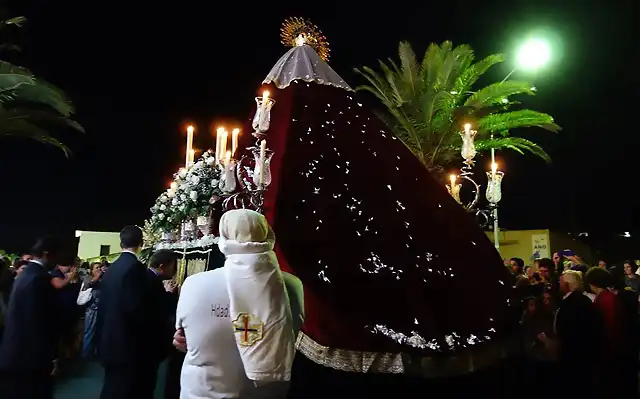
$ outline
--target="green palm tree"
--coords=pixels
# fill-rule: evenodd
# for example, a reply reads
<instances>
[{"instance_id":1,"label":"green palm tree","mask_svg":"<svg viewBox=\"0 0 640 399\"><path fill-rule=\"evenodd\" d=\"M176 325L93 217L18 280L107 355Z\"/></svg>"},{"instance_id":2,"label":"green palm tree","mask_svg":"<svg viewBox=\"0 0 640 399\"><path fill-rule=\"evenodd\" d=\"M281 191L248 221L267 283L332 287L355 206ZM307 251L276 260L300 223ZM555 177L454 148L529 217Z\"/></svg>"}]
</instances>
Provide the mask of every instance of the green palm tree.
<instances>
[{"instance_id":1,"label":"green palm tree","mask_svg":"<svg viewBox=\"0 0 640 399\"><path fill-rule=\"evenodd\" d=\"M520 102L510 99L516 94L535 95L535 89L529 82L506 80L491 84L476 91L473 86L489 68L504 61L504 54L494 54L476 62L472 48L467 45L453 46L451 42L447 41L440 45L431 43L420 63L408 42L399 43L399 67L391 58L387 63L379 61L380 73L367 66L354 70L368 80L369 84L355 88L373 93L386 108L377 114L388 127L417 157L430 170L439 174L449 164L460 157L461 139L459 134L464 123L471 123L477 131L476 146L479 151L491 149L511 149L520 153L529 152L549 162L550 156L537 144L524 138L511 136L510 129L529 127L538 127L555 132L561 130L550 115L527 109L511 109Z\"/></svg>"},{"instance_id":2,"label":"green palm tree","mask_svg":"<svg viewBox=\"0 0 640 399\"><path fill-rule=\"evenodd\" d=\"M84 132L83 127L71 118L74 112L74 108L63 92L54 86L36 77L28 70L5 61L0 61L0 136L12 136L31 139L60 148L68 155L70 149L54 137L49 134L50 130L70 127L77 131ZM27 21L23 16L0 21L0 32L5 28L12 25L20 27ZM4 45L3 48L17 49L12 45Z\"/></svg>"}]
</instances>

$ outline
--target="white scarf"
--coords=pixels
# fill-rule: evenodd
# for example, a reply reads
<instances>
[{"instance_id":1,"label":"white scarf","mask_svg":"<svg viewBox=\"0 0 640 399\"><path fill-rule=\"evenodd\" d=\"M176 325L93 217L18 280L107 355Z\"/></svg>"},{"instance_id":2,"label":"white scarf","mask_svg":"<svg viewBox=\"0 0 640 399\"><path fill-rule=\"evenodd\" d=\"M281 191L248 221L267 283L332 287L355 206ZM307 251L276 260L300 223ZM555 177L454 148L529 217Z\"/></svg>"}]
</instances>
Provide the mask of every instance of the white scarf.
<instances>
[{"instance_id":1,"label":"white scarf","mask_svg":"<svg viewBox=\"0 0 640 399\"><path fill-rule=\"evenodd\" d=\"M226 283L230 298L230 313L237 345L242 359L247 377L254 381L289 381L294 353L294 333L289 300L276 256L274 252L275 236L263 215L253 211L241 209L225 212L220 221L220 239L218 244L221 251L226 256L225 267Z\"/></svg>"}]
</instances>

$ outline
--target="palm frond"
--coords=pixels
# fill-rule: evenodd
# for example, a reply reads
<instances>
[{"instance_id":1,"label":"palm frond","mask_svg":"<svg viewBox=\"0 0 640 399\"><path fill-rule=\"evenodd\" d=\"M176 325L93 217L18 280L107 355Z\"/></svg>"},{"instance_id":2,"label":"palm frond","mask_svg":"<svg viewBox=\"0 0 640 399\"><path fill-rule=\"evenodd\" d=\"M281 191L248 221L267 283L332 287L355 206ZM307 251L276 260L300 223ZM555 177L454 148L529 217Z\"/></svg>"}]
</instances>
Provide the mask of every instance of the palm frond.
<instances>
[{"instance_id":1,"label":"palm frond","mask_svg":"<svg viewBox=\"0 0 640 399\"><path fill-rule=\"evenodd\" d=\"M364 77L371 85L361 85L356 87L356 91L368 91L377 97L385 106L389 108L394 106L394 102L390 96L391 94L391 89L385 79L369 67L365 66L360 69L355 67L354 71Z\"/></svg>"},{"instance_id":2,"label":"palm frond","mask_svg":"<svg viewBox=\"0 0 640 399\"><path fill-rule=\"evenodd\" d=\"M552 158L540 146L533 142L524 138L518 137L501 137L503 138L498 138L476 141L476 149L479 151L484 151L492 149L498 150L509 149L517 152L521 154L528 152L542 159L546 162L550 163Z\"/></svg>"},{"instance_id":3,"label":"palm frond","mask_svg":"<svg viewBox=\"0 0 640 399\"><path fill-rule=\"evenodd\" d=\"M2 21L0 21L0 29L5 26L12 25L14 25L18 27L22 27L27 21L26 17L22 16L18 16L18 17L9 18Z\"/></svg>"},{"instance_id":4,"label":"palm frond","mask_svg":"<svg viewBox=\"0 0 640 399\"><path fill-rule=\"evenodd\" d=\"M478 120L477 125L478 134L481 135L506 131L516 128L531 127L539 127L554 132L558 132L562 129L554 122L552 115L531 110L526 109L488 115Z\"/></svg>"},{"instance_id":5,"label":"palm frond","mask_svg":"<svg viewBox=\"0 0 640 399\"><path fill-rule=\"evenodd\" d=\"M51 136L46 130L23 119L16 119L8 121L0 117L0 122L2 125L0 128L0 135L5 136L10 136L29 139L37 141L41 143L54 146L62 150L68 158L71 152L69 148L57 139Z\"/></svg>"},{"instance_id":6,"label":"palm frond","mask_svg":"<svg viewBox=\"0 0 640 399\"><path fill-rule=\"evenodd\" d=\"M3 102L11 98L13 91L23 85L30 85L35 83L35 78L31 72L25 68L20 67L5 61L0 61L0 95L5 95L0 97L0 101Z\"/></svg>"},{"instance_id":7,"label":"palm frond","mask_svg":"<svg viewBox=\"0 0 640 399\"><path fill-rule=\"evenodd\" d=\"M24 120L30 123L41 127L70 128L84 134L84 128L77 122L69 118L49 111L37 110L26 108L8 108L3 113L2 120L12 123L15 120Z\"/></svg>"},{"instance_id":8,"label":"palm frond","mask_svg":"<svg viewBox=\"0 0 640 399\"><path fill-rule=\"evenodd\" d=\"M405 95L412 99L416 97L416 93L420 93L421 87L419 72L419 67L415 53L408 42L400 42L399 47L400 69L403 78L404 88L406 92Z\"/></svg>"},{"instance_id":9,"label":"palm frond","mask_svg":"<svg viewBox=\"0 0 640 399\"><path fill-rule=\"evenodd\" d=\"M479 78L493 66L502 62L504 62L505 58L504 54L499 53L490 55L483 59L469 66L461 75L454 88L454 90L460 93L464 93L470 91Z\"/></svg>"},{"instance_id":10,"label":"palm frond","mask_svg":"<svg viewBox=\"0 0 640 399\"><path fill-rule=\"evenodd\" d=\"M509 80L508 81L500 82L491 84L474 93L468 97L464 104L466 106L472 106L477 108L504 103L503 100L508 101L509 96L520 94L534 95L535 91L529 82Z\"/></svg>"},{"instance_id":11,"label":"palm frond","mask_svg":"<svg viewBox=\"0 0 640 399\"><path fill-rule=\"evenodd\" d=\"M13 90L14 102L20 105L30 105L45 106L54 110L63 116L68 117L72 115L74 111L74 107L63 91L52 85L42 80L38 79L34 84L26 85L22 85Z\"/></svg>"}]
</instances>

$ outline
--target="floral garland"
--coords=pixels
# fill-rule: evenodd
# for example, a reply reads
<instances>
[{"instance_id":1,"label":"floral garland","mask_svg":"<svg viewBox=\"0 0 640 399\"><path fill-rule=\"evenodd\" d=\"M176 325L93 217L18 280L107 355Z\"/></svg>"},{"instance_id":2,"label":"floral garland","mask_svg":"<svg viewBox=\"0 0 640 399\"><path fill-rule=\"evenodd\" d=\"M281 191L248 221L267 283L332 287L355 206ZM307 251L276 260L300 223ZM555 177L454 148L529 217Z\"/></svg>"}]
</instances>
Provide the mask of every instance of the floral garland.
<instances>
[{"instance_id":1,"label":"floral garland","mask_svg":"<svg viewBox=\"0 0 640 399\"><path fill-rule=\"evenodd\" d=\"M171 188L159 196L151 209L152 216L150 222L153 229L162 232L175 232L184 221L201 216L208 216L211 198L215 196L221 196L222 192L219 187L220 171L216 164L214 154L208 149L189 169L181 168L175 175Z\"/></svg>"}]
</instances>

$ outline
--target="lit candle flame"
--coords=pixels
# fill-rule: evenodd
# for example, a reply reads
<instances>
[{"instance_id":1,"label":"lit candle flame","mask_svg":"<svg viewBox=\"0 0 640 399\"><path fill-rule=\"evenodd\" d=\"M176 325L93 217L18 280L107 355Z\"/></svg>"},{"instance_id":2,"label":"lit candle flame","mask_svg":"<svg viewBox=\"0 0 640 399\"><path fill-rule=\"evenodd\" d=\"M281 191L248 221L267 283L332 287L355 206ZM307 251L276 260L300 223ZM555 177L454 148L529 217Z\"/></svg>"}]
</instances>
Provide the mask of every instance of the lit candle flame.
<instances>
[{"instance_id":1,"label":"lit candle flame","mask_svg":"<svg viewBox=\"0 0 640 399\"><path fill-rule=\"evenodd\" d=\"M193 146L193 141L194 127L190 124L187 128L187 139L186 158L185 167L189 167L190 162L193 162L193 157L192 159L191 154Z\"/></svg>"},{"instance_id":2,"label":"lit candle flame","mask_svg":"<svg viewBox=\"0 0 640 399\"><path fill-rule=\"evenodd\" d=\"M222 137L224 133L224 129L223 127L219 127L216 131L216 144L215 159L217 163L220 163L221 159L221 143Z\"/></svg>"},{"instance_id":3,"label":"lit candle flame","mask_svg":"<svg viewBox=\"0 0 640 399\"><path fill-rule=\"evenodd\" d=\"M238 138L240 131L240 129L236 128L232 130L232 146L231 155L234 156L236 152L238 145Z\"/></svg>"},{"instance_id":4,"label":"lit candle flame","mask_svg":"<svg viewBox=\"0 0 640 399\"><path fill-rule=\"evenodd\" d=\"M228 132L223 127L222 132L220 146L220 152L219 154L221 158L220 157L221 161L223 157L225 157L227 150L227 146Z\"/></svg>"},{"instance_id":5,"label":"lit candle flame","mask_svg":"<svg viewBox=\"0 0 640 399\"><path fill-rule=\"evenodd\" d=\"M471 128L471 124L467 123L465 124L464 125L465 133L468 134L469 134Z\"/></svg>"}]
</instances>

